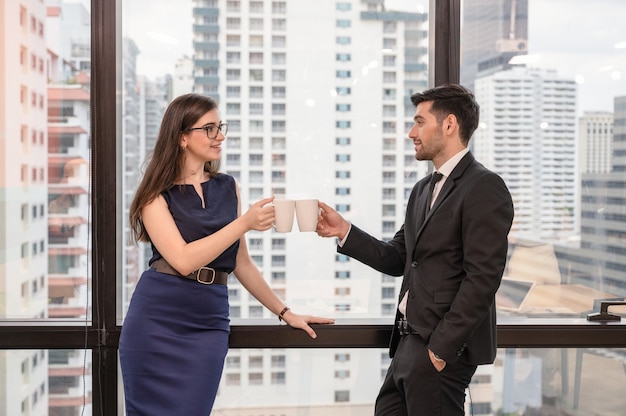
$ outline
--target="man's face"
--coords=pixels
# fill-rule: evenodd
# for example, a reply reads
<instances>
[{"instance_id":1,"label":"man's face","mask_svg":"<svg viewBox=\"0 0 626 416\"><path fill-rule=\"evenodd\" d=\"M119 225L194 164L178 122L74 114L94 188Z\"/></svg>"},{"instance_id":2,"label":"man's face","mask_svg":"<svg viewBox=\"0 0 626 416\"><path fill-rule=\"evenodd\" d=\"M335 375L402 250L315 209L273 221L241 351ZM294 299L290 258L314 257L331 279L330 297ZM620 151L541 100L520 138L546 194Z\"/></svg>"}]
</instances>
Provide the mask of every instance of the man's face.
<instances>
[{"instance_id":1,"label":"man's face","mask_svg":"<svg viewBox=\"0 0 626 416\"><path fill-rule=\"evenodd\" d=\"M415 123L409 133L409 137L412 139L415 146L416 156L416 160L434 160L438 155L443 153L445 143L441 124L437 120L434 114L430 112L432 105L432 101L426 101L417 105L414 120Z\"/></svg>"}]
</instances>

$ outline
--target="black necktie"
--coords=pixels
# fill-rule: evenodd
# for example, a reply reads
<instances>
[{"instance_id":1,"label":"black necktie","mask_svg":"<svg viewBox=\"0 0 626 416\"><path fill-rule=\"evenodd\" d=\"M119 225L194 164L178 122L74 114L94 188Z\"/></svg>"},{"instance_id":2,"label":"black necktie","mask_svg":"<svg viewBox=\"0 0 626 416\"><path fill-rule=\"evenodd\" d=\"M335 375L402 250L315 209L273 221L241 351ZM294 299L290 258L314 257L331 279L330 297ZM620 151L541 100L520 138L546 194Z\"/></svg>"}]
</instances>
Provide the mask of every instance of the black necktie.
<instances>
[{"instance_id":1,"label":"black necktie","mask_svg":"<svg viewBox=\"0 0 626 416\"><path fill-rule=\"evenodd\" d=\"M441 179L444 175L438 172L433 172L433 173L430 180L428 193L427 196L427 201L426 212L427 214L430 210L432 203L432 197L435 186Z\"/></svg>"}]
</instances>

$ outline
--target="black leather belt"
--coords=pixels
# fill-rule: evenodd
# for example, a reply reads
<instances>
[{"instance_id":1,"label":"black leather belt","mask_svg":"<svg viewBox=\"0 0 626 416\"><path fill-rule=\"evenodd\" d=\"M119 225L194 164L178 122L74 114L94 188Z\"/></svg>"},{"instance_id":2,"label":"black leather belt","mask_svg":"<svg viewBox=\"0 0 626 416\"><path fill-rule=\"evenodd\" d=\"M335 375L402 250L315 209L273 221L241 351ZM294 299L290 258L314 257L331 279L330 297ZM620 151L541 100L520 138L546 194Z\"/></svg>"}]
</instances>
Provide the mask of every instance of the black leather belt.
<instances>
[{"instance_id":1,"label":"black leather belt","mask_svg":"<svg viewBox=\"0 0 626 416\"><path fill-rule=\"evenodd\" d=\"M227 283L229 273L221 271L217 271L208 267L203 267L187 275L182 275L171 266L164 258L153 261L150 266L158 272L172 275L196 281L200 283L209 285L212 284L217 284L226 285Z\"/></svg>"},{"instance_id":2,"label":"black leather belt","mask_svg":"<svg viewBox=\"0 0 626 416\"><path fill-rule=\"evenodd\" d=\"M418 332L411 327L408 323L406 319L401 319L396 322L396 327L397 325L399 335L403 336L406 335L411 335L418 334Z\"/></svg>"}]
</instances>

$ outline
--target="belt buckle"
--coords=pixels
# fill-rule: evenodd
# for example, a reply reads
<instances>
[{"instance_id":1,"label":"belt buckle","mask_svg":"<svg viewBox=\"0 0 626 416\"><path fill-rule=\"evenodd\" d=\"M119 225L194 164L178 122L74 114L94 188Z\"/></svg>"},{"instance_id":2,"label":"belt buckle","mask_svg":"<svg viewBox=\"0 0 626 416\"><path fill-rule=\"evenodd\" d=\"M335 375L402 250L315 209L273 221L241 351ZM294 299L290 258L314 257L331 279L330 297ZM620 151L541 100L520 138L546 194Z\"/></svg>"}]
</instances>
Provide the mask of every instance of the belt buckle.
<instances>
[{"instance_id":1,"label":"belt buckle","mask_svg":"<svg viewBox=\"0 0 626 416\"><path fill-rule=\"evenodd\" d=\"M408 335L409 333L408 323L407 320L403 319L402 319L398 321L399 336L400 335Z\"/></svg>"},{"instance_id":2,"label":"belt buckle","mask_svg":"<svg viewBox=\"0 0 626 416\"><path fill-rule=\"evenodd\" d=\"M202 284L209 285L213 284L216 276L216 271L212 268L204 266L203 266L196 271L196 281ZM200 279L202 270L207 270L211 272L212 272L211 278L207 281L203 280Z\"/></svg>"}]
</instances>

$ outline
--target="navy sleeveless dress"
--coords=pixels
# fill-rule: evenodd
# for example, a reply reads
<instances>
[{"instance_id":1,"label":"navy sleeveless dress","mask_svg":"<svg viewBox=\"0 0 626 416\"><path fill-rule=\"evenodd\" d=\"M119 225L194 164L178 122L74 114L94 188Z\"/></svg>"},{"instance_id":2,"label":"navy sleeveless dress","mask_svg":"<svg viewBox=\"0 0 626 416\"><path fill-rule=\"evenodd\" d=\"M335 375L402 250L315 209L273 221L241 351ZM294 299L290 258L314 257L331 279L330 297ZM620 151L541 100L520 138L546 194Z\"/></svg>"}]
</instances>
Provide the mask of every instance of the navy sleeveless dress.
<instances>
[{"instance_id":1,"label":"navy sleeveless dress","mask_svg":"<svg viewBox=\"0 0 626 416\"><path fill-rule=\"evenodd\" d=\"M134 291L122 329L119 344L120 361L124 385L127 416L170 416L175 415L196 416L209 416L216 396L228 347L229 323L228 286L218 284L208 285L148 269L142 275ZM210 235L236 219L238 204L235 181L231 176L219 174L202 184L204 205L192 185L176 185L163 193L182 236L188 242ZM207 266L229 273L234 271L239 244L235 243ZM161 256L153 245L152 262Z\"/></svg>"}]
</instances>

